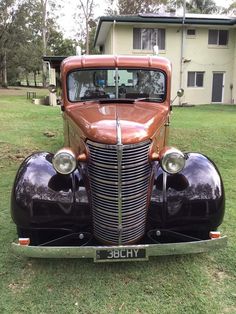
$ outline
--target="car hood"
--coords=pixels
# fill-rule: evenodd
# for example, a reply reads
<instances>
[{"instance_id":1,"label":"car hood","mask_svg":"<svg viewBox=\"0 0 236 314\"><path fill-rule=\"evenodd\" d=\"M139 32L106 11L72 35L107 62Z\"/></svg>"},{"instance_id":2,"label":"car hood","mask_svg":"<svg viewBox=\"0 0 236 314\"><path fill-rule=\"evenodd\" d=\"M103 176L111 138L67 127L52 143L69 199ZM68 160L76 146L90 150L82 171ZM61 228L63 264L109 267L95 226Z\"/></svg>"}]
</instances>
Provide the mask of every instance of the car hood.
<instances>
[{"instance_id":1,"label":"car hood","mask_svg":"<svg viewBox=\"0 0 236 314\"><path fill-rule=\"evenodd\" d=\"M104 104L96 102L87 102L69 106L66 110L69 116L74 122L83 134L85 138L97 142L109 144L117 144L117 120L119 120L121 129L121 136L122 144L130 144L140 142L152 138L160 127L165 122L168 111L168 106L163 104L142 102L130 103L106 103Z\"/></svg>"}]
</instances>

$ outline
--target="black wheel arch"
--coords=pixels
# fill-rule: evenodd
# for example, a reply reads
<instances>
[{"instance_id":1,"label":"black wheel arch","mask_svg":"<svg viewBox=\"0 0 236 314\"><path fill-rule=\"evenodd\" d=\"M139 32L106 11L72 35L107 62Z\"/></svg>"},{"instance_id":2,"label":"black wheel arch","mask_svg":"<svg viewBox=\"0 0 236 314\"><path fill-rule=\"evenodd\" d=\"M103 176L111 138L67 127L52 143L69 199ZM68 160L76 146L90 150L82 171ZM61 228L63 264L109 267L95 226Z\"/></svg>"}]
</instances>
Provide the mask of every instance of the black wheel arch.
<instances>
[{"instance_id":1,"label":"black wheel arch","mask_svg":"<svg viewBox=\"0 0 236 314\"><path fill-rule=\"evenodd\" d=\"M187 158L185 167L180 173L172 175L166 174L157 162L154 168L154 184L149 211L149 219L155 224L162 227L184 230L190 229L215 230L222 222L224 216L225 206L225 195L223 183L220 173L213 161L206 156L199 153L186 153Z\"/></svg>"}]
</instances>

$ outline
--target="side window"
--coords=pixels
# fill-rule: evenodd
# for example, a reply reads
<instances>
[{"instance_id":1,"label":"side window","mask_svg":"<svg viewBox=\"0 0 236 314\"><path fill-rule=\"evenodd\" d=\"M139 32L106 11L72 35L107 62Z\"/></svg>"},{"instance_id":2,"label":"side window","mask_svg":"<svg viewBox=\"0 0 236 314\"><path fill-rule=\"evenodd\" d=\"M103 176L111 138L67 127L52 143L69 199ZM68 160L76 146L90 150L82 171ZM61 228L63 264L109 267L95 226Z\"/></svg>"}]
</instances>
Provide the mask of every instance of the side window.
<instances>
[{"instance_id":1,"label":"side window","mask_svg":"<svg viewBox=\"0 0 236 314\"><path fill-rule=\"evenodd\" d=\"M223 46L227 46L228 44L228 30L220 30L210 29L208 32L208 44L210 45Z\"/></svg>"},{"instance_id":2,"label":"side window","mask_svg":"<svg viewBox=\"0 0 236 314\"><path fill-rule=\"evenodd\" d=\"M192 29L190 28L186 30L188 31L186 33L187 37L193 38L196 37L196 29Z\"/></svg>"},{"instance_id":3,"label":"side window","mask_svg":"<svg viewBox=\"0 0 236 314\"><path fill-rule=\"evenodd\" d=\"M79 89L77 77L76 73L77 75L76 71L75 73L70 74L68 80L68 86L69 98L71 101L75 101L79 99L79 95L78 93Z\"/></svg>"},{"instance_id":4,"label":"side window","mask_svg":"<svg viewBox=\"0 0 236 314\"><path fill-rule=\"evenodd\" d=\"M165 50L165 29L159 28L161 29L145 28L134 28L133 31L133 49L148 50L152 50L154 46L158 46L160 51L161 50Z\"/></svg>"},{"instance_id":5,"label":"side window","mask_svg":"<svg viewBox=\"0 0 236 314\"><path fill-rule=\"evenodd\" d=\"M189 87L203 87L204 79L204 72L194 72L190 71L188 72L187 85Z\"/></svg>"}]
</instances>

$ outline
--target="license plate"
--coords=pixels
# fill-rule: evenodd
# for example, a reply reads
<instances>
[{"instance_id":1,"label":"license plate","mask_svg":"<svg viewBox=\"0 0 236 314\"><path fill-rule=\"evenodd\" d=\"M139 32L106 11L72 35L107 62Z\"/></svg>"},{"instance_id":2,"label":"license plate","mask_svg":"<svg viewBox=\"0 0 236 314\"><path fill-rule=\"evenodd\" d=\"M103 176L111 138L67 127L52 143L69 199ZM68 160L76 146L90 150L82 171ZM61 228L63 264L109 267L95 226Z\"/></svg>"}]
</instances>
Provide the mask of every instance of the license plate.
<instances>
[{"instance_id":1,"label":"license plate","mask_svg":"<svg viewBox=\"0 0 236 314\"><path fill-rule=\"evenodd\" d=\"M95 261L99 262L100 261L115 261L134 260L147 260L146 253L146 249L140 248L116 248L114 249L100 249L96 251L96 256Z\"/></svg>"}]
</instances>

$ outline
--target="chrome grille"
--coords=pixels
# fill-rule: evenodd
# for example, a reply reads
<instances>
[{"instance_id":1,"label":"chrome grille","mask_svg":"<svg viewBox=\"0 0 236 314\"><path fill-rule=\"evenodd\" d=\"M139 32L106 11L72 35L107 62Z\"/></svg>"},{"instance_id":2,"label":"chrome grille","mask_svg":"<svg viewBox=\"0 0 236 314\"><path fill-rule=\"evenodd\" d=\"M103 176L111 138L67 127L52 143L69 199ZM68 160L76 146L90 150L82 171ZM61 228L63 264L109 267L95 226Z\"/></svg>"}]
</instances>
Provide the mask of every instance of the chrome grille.
<instances>
[{"instance_id":1,"label":"chrome grille","mask_svg":"<svg viewBox=\"0 0 236 314\"><path fill-rule=\"evenodd\" d=\"M119 166L117 145L108 145L96 143L89 141L87 143L90 153L90 160L88 168L91 187L94 233L95 237L103 242L114 244L125 244L130 242L134 242L143 236L145 232L146 217L148 188L151 169L148 159L148 154L150 143L149 141L130 145L122 145L122 153L121 166ZM121 182L119 184L119 177Z\"/></svg>"}]
</instances>

